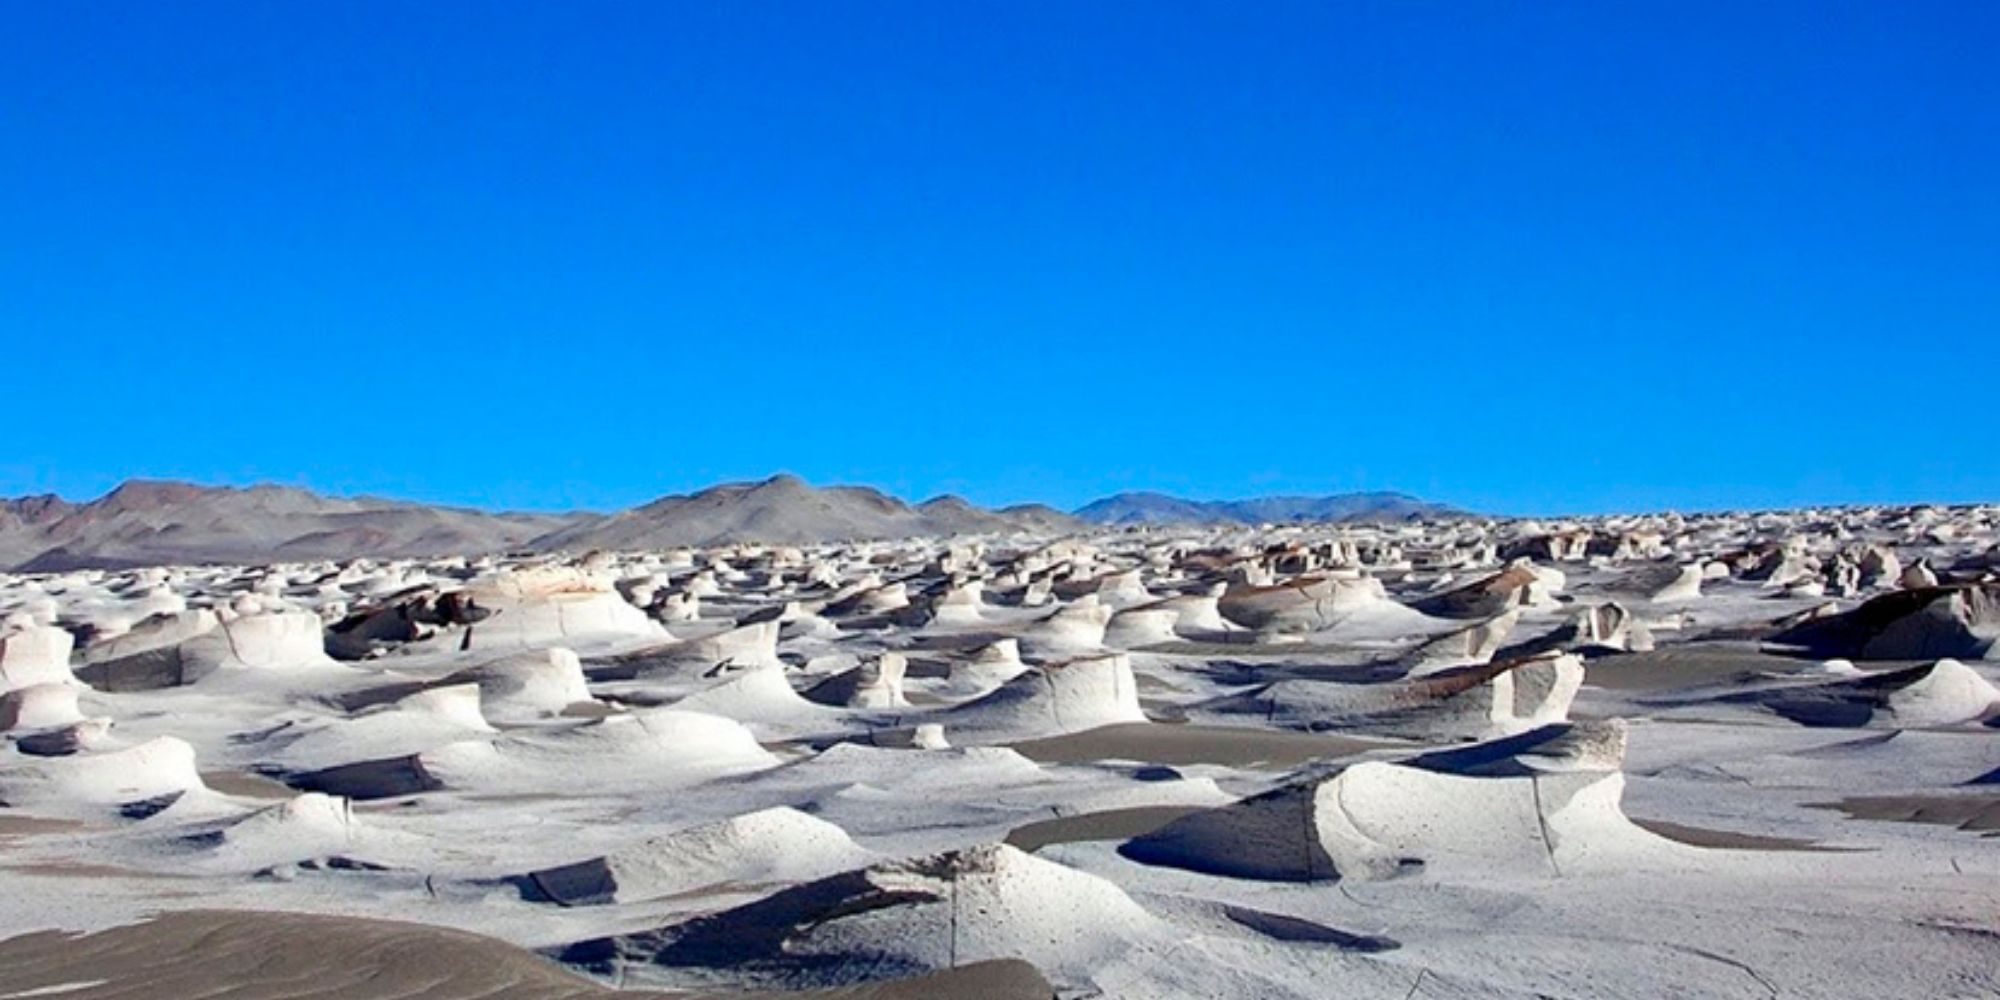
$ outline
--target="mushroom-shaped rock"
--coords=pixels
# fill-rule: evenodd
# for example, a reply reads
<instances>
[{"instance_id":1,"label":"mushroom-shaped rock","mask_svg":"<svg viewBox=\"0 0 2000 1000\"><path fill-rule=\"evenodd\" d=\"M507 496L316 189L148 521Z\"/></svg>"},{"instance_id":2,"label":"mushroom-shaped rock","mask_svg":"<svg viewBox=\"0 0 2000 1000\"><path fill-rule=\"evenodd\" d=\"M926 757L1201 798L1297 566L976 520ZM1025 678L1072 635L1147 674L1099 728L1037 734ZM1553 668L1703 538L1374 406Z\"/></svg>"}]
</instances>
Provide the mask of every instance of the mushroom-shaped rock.
<instances>
[{"instance_id":1,"label":"mushroom-shaped rock","mask_svg":"<svg viewBox=\"0 0 2000 1000\"><path fill-rule=\"evenodd\" d=\"M1921 667L1902 672L1917 675L1907 684L1887 688L1883 705L1898 727L1917 728L1949 725L2000 717L2000 690L1983 676L1958 660L1940 659L1926 670Z\"/></svg>"},{"instance_id":2,"label":"mushroom-shaped rock","mask_svg":"<svg viewBox=\"0 0 2000 1000\"><path fill-rule=\"evenodd\" d=\"M546 732L515 732L494 739L461 741L421 754L415 764L429 787L499 793L539 793L575 787L580 779L604 794L668 789L775 766L776 760L742 724L727 718L674 707L611 716L568 729Z\"/></svg>"},{"instance_id":3,"label":"mushroom-shaped rock","mask_svg":"<svg viewBox=\"0 0 2000 1000\"><path fill-rule=\"evenodd\" d=\"M0 636L0 691L9 691L38 685L76 683L69 666L69 659L74 643L73 637L63 629L38 625L29 625Z\"/></svg>"},{"instance_id":4,"label":"mushroom-shaped rock","mask_svg":"<svg viewBox=\"0 0 2000 1000\"><path fill-rule=\"evenodd\" d=\"M1299 578L1271 586L1240 584L1230 586L1218 600L1219 614L1230 622L1243 627L1272 633L1303 633L1328 628L1357 611L1389 604L1385 589L1379 581L1371 577L1312 576Z\"/></svg>"},{"instance_id":5,"label":"mushroom-shaped rock","mask_svg":"<svg viewBox=\"0 0 2000 1000\"><path fill-rule=\"evenodd\" d=\"M1216 722L1240 724L1246 717L1268 724L1308 730L1348 729L1377 734L1436 740L1483 739L1562 721L1583 681L1584 669L1580 658L1565 653L1453 669L1417 678L1377 683L1356 683L1295 679L1281 680L1191 706L1189 716Z\"/></svg>"},{"instance_id":6,"label":"mushroom-shaped rock","mask_svg":"<svg viewBox=\"0 0 2000 1000\"><path fill-rule=\"evenodd\" d=\"M949 669L948 680L953 693L960 697L971 698L988 693L1030 669L1022 662L1018 640L1009 638L999 640L978 649L967 659L953 664Z\"/></svg>"},{"instance_id":7,"label":"mushroom-shaped rock","mask_svg":"<svg viewBox=\"0 0 2000 1000\"><path fill-rule=\"evenodd\" d=\"M750 727L761 738L805 735L836 723L842 716L828 707L809 700L793 687L786 669L778 665L766 665L730 673L708 686L673 703L674 709L725 717Z\"/></svg>"},{"instance_id":8,"label":"mushroom-shaped rock","mask_svg":"<svg viewBox=\"0 0 2000 1000\"><path fill-rule=\"evenodd\" d=\"M783 665L777 655L777 647L782 631L782 623L774 617L769 619L739 626L677 644L662 652L664 661L684 668L691 667L706 671Z\"/></svg>"},{"instance_id":9,"label":"mushroom-shaped rock","mask_svg":"<svg viewBox=\"0 0 2000 1000\"><path fill-rule=\"evenodd\" d=\"M28 756L57 757L86 752L106 752L119 749L120 745L111 736L112 720L103 717L81 719L70 723L14 734L13 741L16 749Z\"/></svg>"},{"instance_id":10,"label":"mushroom-shaped rock","mask_svg":"<svg viewBox=\"0 0 2000 1000\"><path fill-rule=\"evenodd\" d=\"M1651 650L1655 644L1650 631L1625 608L1613 601L1587 608L1579 617L1577 624L1577 640L1585 645L1638 652Z\"/></svg>"},{"instance_id":11,"label":"mushroom-shaped rock","mask_svg":"<svg viewBox=\"0 0 2000 1000\"><path fill-rule=\"evenodd\" d=\"M1111 618L1104 634L1103 643L1110 648L1130 650L1179 641L1175 628L1180 613L1170 608L1149 605L1129 608L1115 613Z\"/></svg>"},{"instance_id":12,"label":"mushroom-shaped rock","mask_svg":"<svg viewBox=\"0 0 2000 1000\"><path fill-rule=\"evenodd\" d=\"M352 717L320 721L317 725L302 723L277 728L264 736L260 756L270 766L290 773L408 756L452 742L495 732L482 713L480 687L469 683L450 683L421 689L388 703L372 705L356 712ZM351 792L325 788L343 795Z\"/></svg>"},{"instance_id":13,"label":"mushroom-shaped rock","mask_svg":"<svg viewBox=\"0 0 2000 1000\"><path fill-rule=\"evenodd\" d=\"M1490 618L1511 609L1545 603L1549 594L1562 588L1560 574L1553 570L1518 560L1502 571L1468 585L1417 601L1412 606L1427 615L1450 618Z\"/></svg>"},{"instance_id":14,"label":"mushroom-shaped rock","mask_svg":"<svg viewBox=\"0 0 2000 1000\"><path fill-rule=\"evenodd\" d=\"M1017 676L989 694L946 711L939 720L954 734L967 733L1003 738L1075 732L1121 722L1142 722L1147 720L1138 700L1137 688L1129 657L1122 653L1089 657L1032 669Z\"/></svg>"},{"instance_id":15,"label":"mushroom-shaped rock","mask_svg":"<svg viewBox=\"0 0 2000 1000\"><path fill-rule=\"evenodd\" d=\"M1548 632L1501 651L1501 655L1511 658L1529 657L1573 650L1592 652L1617 651L1645 652L1654 648L1655 641L1649 629L1625 608L1614 601L1580 608L1573 611L1568 622Z\"/></svg>"},{"instance_id":16,"label":"mushroom-shaped rock","mask_svg":"<svg viewBox=\"0 0 2000 1000\"><path fill-rule=\"evenodd\" d=\"M1099 579L1095 592L1100 602L1114 608L1122 608L1151 603L1155 598L1146 590L1140 570L1132 570L1105 576Z\"/></svg>"},{"instance_id":17,"label":"mushroom-shaped rock","mask_svg":"<svg viewBox=\"0 0 2000 1000\"><path fill-rule=\"evenodd\" d=\"M547 649L517 653L459 672L447 680L452 683L472 683L477 685L485 714L498 720L531 719L560 715L573 704L593 702L578 655L568 648L552 647Z\"/></svg>"},{"instance_id":18,"label":"mushroom-shaped rock","mask_svg":"<svg viewBox=\"0 0 2000 1000\"><path fill-rule=\"evenodd\" d=\"M1099 603L1094 596L1087 596L1062 607L1050 615L1034 623L1022 634L1021 639L1035 649L1047 651L1072 651L1102 647L1106 631L1113 610Z\"/></svg>"},{"instance_id":19,"label":"mushroom-shaped rock","mask_svg":"<svg viewBox=\"0 0 2000 1000\"><path fill-rule=\"evenodd\" d=\"M0 696L0 731L35 730L70 725L83 720L78 704L79 684L57 682L36 684L13 689Z\"/></svg>"},{"instance_id":20,"label":"mushroom-shaped rock","mask_svg":"<svg viewBox=\"0 0 2000 1000\"><path fill-rule=\"evenodd\" d=\"M1688 563L1679 567L1672 578L1652 589L1647 595L1651 601L1662 603L1691 601L1700 598L1704 574L1702 566L1698 563Z\"/></svg>"},{"instance_id":21,"label":"mushroom-shaped rock","mask_svg":"<svg viewBox=\"0 0 2000 1000\"><path fill-rule=\"evenodd\" d=\"M1180 636L1191 639L1206 639L1237 630L1219 611L1219 599L1226 586L1218 583L1210 592L1178 595L1164 599L1150 606L1174 610L1177 614L1175 630Z\"/></svg>"},{"instance_id":22,"label":"mushroom-shaped rock","mask_svg":"<svg viewBox=\"0 0 2000 1000\"><path fill-rule=\"evenodd\" d=\"M1781 686L1730 694L1715 700L1722 703L1755 705L1806 727L1858 727L1927 728L1972 723L2000 717L2000 690L1971 668L1953 659L1941 659L1932 664L1856 676L1845 671L1827 671L1839 679Z\"/></svg>"},{"instance_id":23,"label":"mushroom-shaped rock","mask_svg":"<svg viewBox=\"0 0 2000 1000\"><path fill-rule=\"evenodd\" d=\"M625 600L610 582L573 568L547 566L499 572L473 581L464 590L466 601L491 613L471 627L471 638L460 640L471 649L539 648L551 645L614 644L667 638L664 630L645 613Z\"/></svg>"},{"instance_id":24,"label":"mushroom-shaped rock","mask_svg":"<svg viewBox=\"0 0 2000 1000\"><path fill-rule=\"evenodd\" d=\"M856 708L877 709L907 707L909 703L902 684L907 671L907 660L903 654L888 650L875 659L822 681L805 694L809 700L827 705Z\"/></svg>"},{"instance_id":25,"label":"mushroom-shaped rock","mask_svg":"<svg viewBox=\"0 0 2000 1000\"><path fill-rule=\"evenodd\" d=\"M1901 560L1892 546L1884 545L1870 545L1861 549L1857 561L1864 585L1877 586L1893 586L1899 584L1903 568Z\"/></svg>"},{"instance_id":26,"label":"mushroom-shaped rock","mask_svg":"<svg viewBox=\"0 0 2000 1000\"><path fill-rule=\"evenodd\" d=\"M1991 654L2000 635L2000 582L1976 585L1906 589L1880 594L1848 612L1815 617L1785 628L1767 640L1774 645L1796 649L1818 658L1842 657L1857 660L1906 660L1942 658L1981 659Z\"/></svg>"},{"instance_id":27,"label":"mushroom-shaped rock","mask_svg":"<svg viewBox=\"0 0 2000 1000\"><path fill-rule=\"evenodd\" d=\"M427 641L447 635L462 646L470 646L470 638L463 628L493 617L493 609L478 605L472 595L464 591L444 591L424 586L416 592L395 595L380 603L358 607L328 626L328 649L343 658L361 658L378 651L378 647Z\"/></svg>"},{"instance_id":28,"label":"mushroom-shaped rock","mask_svg":"<svg viewBox=\"0 0 2000 1000\"><path fill-rule=\"evenodd\" d=\"M979 581L970 581L964 584L948 589L930 601L930 625L936 627L959 628L981 624L984 620L981 612L983 587Z\"/></svg>"},{"instance_id":29,"label":"mushroom-shaped rock","mask_svg":"<svg viewBox=\"0 0 2000 1000\"><path fill-rule=\"evenodd\" d=\"M727 968L738 977L748 969L756 986L834 985L950 968L992 959L1024 959L1066 991L1099 992L1095 979L1136 949L1171 941L1173 932L1112 883L999 844L869 867L806 883L747 904L657 930L575 944L558 957L628 979L670 977L678 970L699 981L704 970Z\"/></svg>"},{"instance_id":30,"label":"mushroom-shaped rock","mask_svg":"<svg viewBox=\"0 0 2000 1000\"><path fill-rule=\"evenodd\" d=\"M700 598L691 591L662 594L654 598L647 610L656 621L669 624L690 622L698 620L700 616Z\"/></svg>"},{"instance_id":31,"label":"mushroom-shaped rock","mask_svg":"<svg viewBox=\"0 0 2000 1000\"><path fill-rule=\"evenodd\" d=\"M863 866L876 858L858 845L840 827L789 807L776 807L666 833L588 860L534 872L512 880L529 899L573 906L633 903L677 895L720 883L755 885L803 882Z\"/></svg>"},{"instance_id":32,"label":"mushroom-shaped rock","mask_svg":"<svg viewBox=\"0 0 2000 1000\"><path fill-rule=\"evenodd\" d=\"M201 867L250 872L287 864L343 855L355 846L358 826L349 799L313 792L307 792L208 830L189 835L186 842L202 851Z\"/></svg>"},{"instance_id":33,"label":"mushroom-shaped rock","mask_svg":"<svg viewBox=\"0 0 2000 1000\"><path fill-rule=\"evenodd\" d=\"M481 687L471 683L461 683L429 688L409 695L394 703L392 711L424 719L428 723L442 727L455 727L466 730L488 732L493 731L483 712Z\"/></svg>"},{"instance_id":34,"label":"mushroom-shaped rock","mask_svg":"<svg viewBox=\"0 0 2000 1000\"><path fill-rule=\"evenodd\" d=\"M1682 863L1694 850L1665 840L1631 823L1620 807L1624 783L1608 737L1588 736L1578 742L1598 748L1552 752L1542 745L1575 732L1560 726L1549 740L1527 733L1520 748L1485 752L1480 747L1405 763L1366 762L1291 784L1237 803L1189 815L1121 848L1135 860L1236 877L1291 881L1383 879L1420 870L1455 871L1474 877L1550 877Z\"/></svg>"},{"instance_id":35,"label":"mushroom-shaped rock","mask_svg":"<svg viewBox=\"0 0 2000 1000\"><path fill-rule=\"evenodd\" d=\"M304 611L255 613L220 622L217 627L185 641L181 646L183 669L198 676L220 669L282 670L330 666L333 662L326 652L321 621L316 614Z\"/></svg>"},{"instance_id":36,"label":"mushroom-shaped rock","mask_svg":"<svg viewBox=\"0 0 2000 1000\"><path fill-rule=\"evenodd\" d=\"M866 616L883 614L908 607L911 603L907 585L899 581L863 591L830 604L826 610L827 614L835 616L855 615Z\"/></svg>"},{"instance_id":37,"label":"mushroom-shaped rock","mask_svg":"<svg viewBox=\"0 0 2000 1000\"><path fill-rule=\"evenodd\" d=\"M0 801L19 807L111 806L158 799L204 787L196 767L194 747L180 739L163 736L128 747L55 756L22 758L23 762L0 769Z\"/></svg>"},{"instance_id":38,"label":"mushroom-shaped rock","mask_svg":"<svg viewBox=\"0 0 2000 1000\"><path fill-rule=\"evenodd\" d=\"M1502 647L1518 621L1521 613L1517 608L1487 620L1473 623L1429 639L1411 651L1404 659L1411 677L1421 677L1458 667L1488 663Z\"/></svg>"}]
</instances>

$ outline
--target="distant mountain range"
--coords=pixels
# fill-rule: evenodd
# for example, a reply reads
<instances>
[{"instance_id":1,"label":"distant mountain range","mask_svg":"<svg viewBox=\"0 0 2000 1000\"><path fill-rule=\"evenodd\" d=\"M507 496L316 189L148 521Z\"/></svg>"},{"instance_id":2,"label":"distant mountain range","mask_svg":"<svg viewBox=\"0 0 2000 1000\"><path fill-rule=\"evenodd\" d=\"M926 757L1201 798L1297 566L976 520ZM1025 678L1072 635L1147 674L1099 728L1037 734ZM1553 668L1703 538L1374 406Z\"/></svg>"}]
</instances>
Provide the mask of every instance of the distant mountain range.
<instances>
[{"instance_id":1,"label":"distant mountain range","mask_svg":"<svg viewBox=\"0 0 2000 1000\"><path fill-rule=\"evenodd\" d=\"M781 475L757 483L720 485L689 495L670 496L619 514L583 520L535 540L536 549L630 549L704 545L746 541L798 544L827 541L1016 532L1058 533L1082 528L1080 522L1051 508L1031 504L990 512L955 496L942 496L913 506L868 487L840 486L816 489L795 476Z\"/></svg>"},{"instance_id":2,"label":"distant mountain range","mask_svg":"<svg viewBox=\"0 0 2000 1000\"><path fill-rule=\"evenodd\" d=\"M1196 502L1153 493L1124 493L1088 504L1073 515L1035 504L987 510L950 495L913 505L866 487L815 488L794 476L783 475L755 483L724 484L609 515L493 512L369 498L334 498L287 486L210 487L174 482L132 480L96 500L76 504L52 495L0 500L0 567L26 572L194 563L254 563L371 557L408 557L524 550L638 549L754 542L801 544L830 541L1006 533L1061 534L1102 526L1376 520L1392 521L1457 512L1394 492Z\"/></svg>"},{"instance_id":3,"label":"distant mountain range","mask_svg":"<svg viewBox=\"0 0 2000 1000\"><path fill-rule=\"evenodd\" d=\"M96 500L76 505L50 495L0 501L0 565L28 572L188 563L258 563L339 558L496 552L520 547L576 520L574 515L497 513L367 498L329 498L302 489L265 485L239 489L134 479Z\"/></svg>"},{"instance_id":4,"label":"distant mountain range","mask_svg":"<svg viewBox=\"0 0 2000 1000\"><path fill-rule=\"evenodd\" d=\"M1078 518L1098 525L1247 524L1309 522L1404 521L1418 518L1453 516L1464 512L1395 492L1365 492L1318 496L1276 496L1227 501L1196 501L1150 492L1126 492L1098 500L1075 511Z\"/></svg>"}]
</instances>

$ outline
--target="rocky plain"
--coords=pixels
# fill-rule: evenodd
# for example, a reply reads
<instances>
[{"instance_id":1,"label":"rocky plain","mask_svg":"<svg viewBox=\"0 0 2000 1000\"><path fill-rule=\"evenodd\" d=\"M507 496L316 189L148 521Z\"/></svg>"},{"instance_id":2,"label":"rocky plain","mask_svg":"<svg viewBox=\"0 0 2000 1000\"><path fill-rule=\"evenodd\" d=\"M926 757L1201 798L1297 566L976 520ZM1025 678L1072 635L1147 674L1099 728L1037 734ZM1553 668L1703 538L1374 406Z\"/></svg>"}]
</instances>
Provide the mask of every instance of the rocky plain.
<instances>
[{"instance_id":1,"label":"rocky plain","mask_svg":"<svg viewBox=\"0 0 2000 1000\"><path fill-rule=\"evenodd\" d=\"M1089 521L1041 507L987 512L947 497L919 505L773 479L601 516L504 515L152 484L90 504L14 501L0 530L0 731L0 997L606 996L1275 997L1972 997L2000 995L2000 507L1894 507L1526 520L1477 516L1393 497L1315 516L1298 505L1188 511L1127 498Z\"/></svg>"}]
</instances>

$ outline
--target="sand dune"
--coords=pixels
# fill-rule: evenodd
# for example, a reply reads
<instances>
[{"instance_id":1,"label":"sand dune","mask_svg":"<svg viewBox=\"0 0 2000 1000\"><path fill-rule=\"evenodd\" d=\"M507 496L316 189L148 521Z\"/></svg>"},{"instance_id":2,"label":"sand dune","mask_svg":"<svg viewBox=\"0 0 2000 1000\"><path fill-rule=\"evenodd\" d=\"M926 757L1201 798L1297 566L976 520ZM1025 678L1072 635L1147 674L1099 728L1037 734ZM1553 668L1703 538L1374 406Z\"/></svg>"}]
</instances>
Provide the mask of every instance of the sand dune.
<instances>
[{"instance_id":1,"label":"sand dune","mask_svg":"<svg viewBox=\"0 0 2000 1000\"><path fill-rule=\"evenodd\" d=\"M703 1000L704 994L613 989L568 972L537 956L489 938L418 924L305 914L240 911L195 911L166 914L142 923L81 936L43 931L0 941L0 990L11 996L58 996L89 1000L173 996L229 996L255 1000L386 1000L398 997L423 997L427 1000L601 1000L669 997ZM966 964L940 973L872 986L789 993L726 993L736 1000L885 1000L945 996L1002 1000L1046 1000L1054 991L1026 962L999 960Z\"/></svg>"}]
</instances>

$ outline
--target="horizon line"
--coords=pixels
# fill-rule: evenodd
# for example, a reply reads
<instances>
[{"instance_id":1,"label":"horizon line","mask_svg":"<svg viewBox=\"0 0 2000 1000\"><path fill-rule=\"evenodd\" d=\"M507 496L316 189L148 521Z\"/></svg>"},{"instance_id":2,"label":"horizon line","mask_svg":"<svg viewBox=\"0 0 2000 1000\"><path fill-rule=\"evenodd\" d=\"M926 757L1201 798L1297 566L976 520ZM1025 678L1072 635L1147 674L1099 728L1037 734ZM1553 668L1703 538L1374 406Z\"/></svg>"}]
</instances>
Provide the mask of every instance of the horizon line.
<instances>
[{"instance_id":1,"label":"horizon line","mask_svg":"<svg viewBox=\"0 0 2000 1000\"><path fill-rule=\"evenodd\" d=\"M1154 489L1124 489L1106 493L1069 509L1041 499L995 504L978 504L958 493L942 492L917 500L875 485L857 482L816 483L795 472L779 471L761 478L720 480L688 491L663 493L609 511L579 506L563 508L523 508L367 492L344 492L296 482L266 479L244 482L208 482L172 476L131 475L95 496L80 499L57 490L0 496L2 502L51 498L78 507L106 499L127 486L146 484L244 492L260 489L288 489L331 500L366 501L461 510L497 516L616 516L666 499L687 498L724 488L759 486L790 478L813 490L860 489L886 496L912 508L951 498L992 512L1037 506L1072 516L1093 505L1124 496L1147 496L1194 504L1230 504L1289 499L1315 500L1365 496L1391 496L1444 508L1450 516L1501 521L1566 518L1583 519L1615 517L1749 515L1817 510L1907 509L1927 507L1954 509L1994 506L1999 500L1928 500L1885 502L1856 501L1808 503L1787 507L1727 506L1581 512L1502 513L1474 509L1398 489L1355 489L1318 493L1286 492L1221 498L1191 496Z\"/></svg>"}]
</instances>

